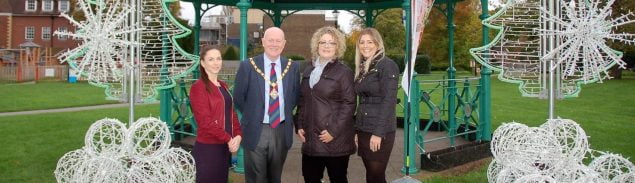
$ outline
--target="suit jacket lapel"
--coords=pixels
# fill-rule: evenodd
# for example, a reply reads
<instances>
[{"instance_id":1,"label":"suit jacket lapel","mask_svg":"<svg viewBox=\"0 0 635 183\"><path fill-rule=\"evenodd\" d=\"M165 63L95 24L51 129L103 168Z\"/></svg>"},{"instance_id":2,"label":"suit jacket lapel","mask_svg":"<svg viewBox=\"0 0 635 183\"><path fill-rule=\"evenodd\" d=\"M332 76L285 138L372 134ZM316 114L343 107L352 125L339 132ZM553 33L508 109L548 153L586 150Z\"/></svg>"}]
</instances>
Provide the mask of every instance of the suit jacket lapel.
<instances>
[{"instance_id":1,"label":"suit jacket lapel","mask_svg":"<svg viewBox=\"0 0 635 183\"><path fill-rule=\"evenodd\" d=\"M258 74L257 78L258 77L259 78L256 83L258 87L259 91L260 98L263 100L263 104L265 99L265 94L264 92L266 91L264 87L265 87L265 80ZM260 55L255 58L256 66L264 73L265 73L264 64L264 55ZM264 77L269 77L267 76L266 76ZM255 70L254 71L255 73Z\"/></svg>"},{"instance_id":2,"label":"suit jacket lapel","mask_svg":"<svg viewBox=\"0 0 635 183\"><path fill-rule=\"evenodd\" d=\"M289 89L290 89L289 82L291 80L287 79L290 77L287 75L286 74L284 78L282 78L283 82L284 95L285 99L286 100L290 94L291 93ZM285 69L287 66L287 64L290 64L287 58L282 57L280 58L281 62L281 71L283 74Z\"/></svg>"}]
</instances>

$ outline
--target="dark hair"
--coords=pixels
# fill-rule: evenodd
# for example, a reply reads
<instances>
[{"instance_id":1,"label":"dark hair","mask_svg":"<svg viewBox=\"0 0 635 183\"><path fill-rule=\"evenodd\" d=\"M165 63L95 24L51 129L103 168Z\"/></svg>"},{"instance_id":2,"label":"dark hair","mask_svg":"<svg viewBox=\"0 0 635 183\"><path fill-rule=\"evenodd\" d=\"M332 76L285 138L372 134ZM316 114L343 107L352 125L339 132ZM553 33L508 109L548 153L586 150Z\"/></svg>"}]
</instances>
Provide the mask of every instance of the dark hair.
<instances>
[{"instance_id":1,"label":"dark hair","mask_svg":"<svg viewBox=\"0 0 635 183\"><path fill-rule=\"evenodd\" d=\"M199 55L200 59L199 60L199 69L200 77L199 79L203 81L204 84L207 91L211 93L212 92L211 83L205 70L201 63L203 60L208 51L215 50L219 51L220 54L221 50L220 47L211 45L206 45L201 48Z\"/></svg>"}]
</instances>

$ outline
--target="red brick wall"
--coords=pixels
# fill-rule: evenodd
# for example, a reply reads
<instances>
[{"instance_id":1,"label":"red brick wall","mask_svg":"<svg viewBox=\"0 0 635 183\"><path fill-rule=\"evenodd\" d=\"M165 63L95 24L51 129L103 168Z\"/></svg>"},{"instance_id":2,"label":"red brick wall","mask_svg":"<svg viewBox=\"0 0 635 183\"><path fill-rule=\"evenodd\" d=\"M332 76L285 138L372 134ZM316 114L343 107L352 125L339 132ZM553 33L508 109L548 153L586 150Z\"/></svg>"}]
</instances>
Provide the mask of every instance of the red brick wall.
<instances>
[{"instance_id":1,"label":"red brick wall","mask_svg":"<svg viewBox=\"0 0 635 183\"><path fill-rule=\"evenodd\" d=\"M228 27L228 38L240 38L240 24L230 24ZM253 32L255 32L259 31L259 25L255 24L248 24L248 31L247 33L249 40L253 40L254 39L253 34ZM259 36L262 37L262 35Z\"/></svg>"},{"instance_id":2,"label":"red brick wall","mask_svg":"<svg viewBox=\"0 0 635 183\"><path fill-rule=\"evenodd\" d=\"M8 48L8 44L9 36L8 34L10 29L9 22L10 16L0 16L0 49L4 49Z\"/></svg>"},{"instance_id":3,"label":"red brick wall","mask_svg":"<svg viewBox=\"0 0 635 183\"><path fill-rule=\"evenodd\" d=\"M289 16L284 20L281 27L284 31L286 40L287 40L284 52L282 53L285 55L300 55L305 57L305 59L310 60L311 58L310 45L310 41L314 32L318 29L326 25L333 26L333 22L329 21L325 21L324 15L297 14ZM272 20L265 16L264 25L265 29L273 26Z\"/></svg>"},{"instance_id":4,"label":"red brick wall","mask_svg":"<svg viewBox=\"0 0 635 183\"><path fill-rule=\"evenodd\" d=\"M13 48L18 48L20 44L26 42L25 35L26 27L31 26L35 27L35 36L33 42L43 47L51 47L59 49L75 48L78 42L69 38L65 40L59 40L58 37L52 34L60 27L66 27L68 31L73 31L76 29L65 18L54 16L13 16L13 28L12 35L11 44ZM42 40L42 27L51 27L51 39L47 40Z\"/></svg>"}]
</instances>

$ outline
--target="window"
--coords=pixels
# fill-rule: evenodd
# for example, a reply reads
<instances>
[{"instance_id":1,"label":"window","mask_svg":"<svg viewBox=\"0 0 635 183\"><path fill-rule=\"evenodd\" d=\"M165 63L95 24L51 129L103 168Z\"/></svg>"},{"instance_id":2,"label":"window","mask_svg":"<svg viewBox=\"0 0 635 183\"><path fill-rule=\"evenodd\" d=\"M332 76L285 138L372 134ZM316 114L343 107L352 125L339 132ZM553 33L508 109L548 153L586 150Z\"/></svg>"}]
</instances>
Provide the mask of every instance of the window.
<instances>
[{"instance_id":1,"label":"window","mask_svg":"<svg viewBox=\"0 0 635 183\"><path fill-rule=\"evenodd\" d=\"M35 28L31 26L27 27L26 26L25 35L25 39L29 40L33 40L35 36Z\"/></svg>"},{"instance_id":2,"label":"window","mask_svg":"<svg viewBox=\"0 0 635 183\"><path fill-rule=\"evenodd\" d=\"M67 12L69 11L70 3L69 5L69 0L60 0L58 3L58 8L60 12Z\"/></svg>"},{"instance_id":3,"label":"window","mask_svg":"<svg viewBox=\"0 0 635 183\"><path fill-rule=\"evenodd\" d=\"M26 0L25 3L26 3L25 7L26 11L36 11L37 3L37 1L35 0Z\"/></svg>"},{"instance_id":4,"label":"window","mask_svg":"<svg viewBox=\"0 0 635 183\"><path fill-rule=\"evenodd\" d=\"M65 27L58 27L57 33L58 32L66 32L69 30ZM61 40L67 40L67 36L63 35L58 35L58 39Z\"/></svg>"},{"instance_id":5,"label":"window","mask_svg":"<svg viewBox=\"0 0 635 183\"><path fill-rule=\"evenodd\" d=\"M53 11L53 0L43 0L42 7L42 11L46 12L50 12Z\"/></svg>"},{"instance_id":6,"label":"window","mask_svg":"<svg viewBox=\"0 0 635 183\"><path fill-rule=\"evenodd\" d=\"M50 40L51 38L51 28L49 27L42 27L42 40Z\"/></svg>"}]
</instances>

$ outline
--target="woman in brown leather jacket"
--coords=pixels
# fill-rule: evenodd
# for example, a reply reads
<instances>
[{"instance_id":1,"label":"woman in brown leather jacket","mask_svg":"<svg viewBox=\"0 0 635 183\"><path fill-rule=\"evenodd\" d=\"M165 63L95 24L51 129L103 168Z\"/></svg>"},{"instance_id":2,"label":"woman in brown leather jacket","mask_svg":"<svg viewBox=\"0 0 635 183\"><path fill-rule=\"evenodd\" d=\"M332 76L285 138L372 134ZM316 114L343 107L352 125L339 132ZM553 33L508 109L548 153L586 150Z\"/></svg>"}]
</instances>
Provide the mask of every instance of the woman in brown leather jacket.
<instances>
[{"instance_id":1,"label":"woman in brown leather jacket","mask_svg":"<svg viewBox=\"0 0 635 183\"><path fill-rule=\"evenodd\" d=\"M342 63L340 59L346 50L344 35L338 30L332 27L322 27L315 32L311 40L311 51L313 55L313 63L305 69L300 86L300 99L298 105L298 119L296 123L297 134L303 143L302 148L302 173L306 183L321 182L326 167L331 183L347 182L347 170L350 155L356 152L354 141L355 133L353 115L356 104L356 98L353 87L354 77L353 71Z\"/></svg>"},{"instance_id":2,"label":"woman in brown leather jacket","mask_svg":"<svg viewBox=\"0 0 635 183\"><path fill-rule=\"evenodd\" d=\"M373 28L366 28L360 32L360 37L357 43L355 62L355 91L359 97L359 104L356 114L356 122L358 145L358 153L362 158L366 171L366 178L367 182L386 182L385 177L385 172L395 139L396 119L395 113L397 101L397 93L399 70L397 64L392 60L385 56L385 51L383 41L377 30Z\"/></svg>"}]
</instances>

